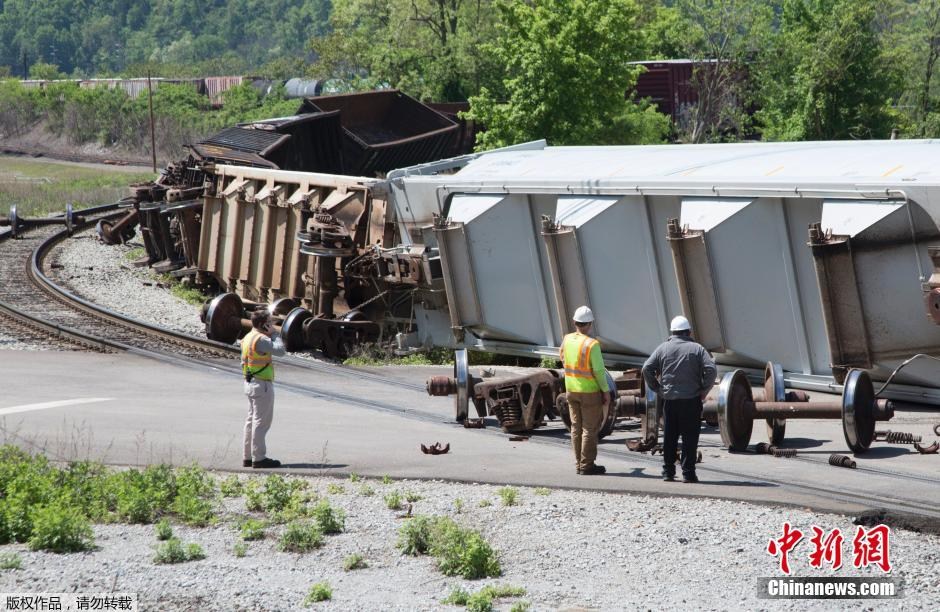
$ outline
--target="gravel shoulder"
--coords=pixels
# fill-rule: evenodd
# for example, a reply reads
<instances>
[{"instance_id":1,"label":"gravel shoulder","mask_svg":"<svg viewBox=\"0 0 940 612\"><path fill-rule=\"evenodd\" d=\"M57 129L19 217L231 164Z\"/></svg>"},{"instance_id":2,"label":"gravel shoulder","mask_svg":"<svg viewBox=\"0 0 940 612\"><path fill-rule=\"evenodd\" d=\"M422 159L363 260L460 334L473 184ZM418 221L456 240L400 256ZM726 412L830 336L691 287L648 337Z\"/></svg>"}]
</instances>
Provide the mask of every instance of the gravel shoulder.
<instances>
[{"instance_id":1,"label":"gravel shoulder","mask_svg":"<svg viewBox=\"0 0 940 612\"><path fill-rule=\"evenodd\" d=\"M304 555L278 552L276 539L283 526L270 526L266 540L247 543L247 555L239 559L232 550L238 539L237 520L248 513L243 498L223 500L219 525L197 529L174 524L175 533L185 542L198 542L207 558L178 565L154 565L153 556L157 543L152 526L109 524L95 526L96 551L64 555L30 551L23 545L0 546L0 553L15 552L22 558L22 570L0 570L0 592L137 592L141 610L297 610L313 583L329 581L334 599L313 606L325 610L458 610L440 603L456 585L473 592L488 584L507 584L525 588L533 610L784 609L832 610L933 609L940 596L940 536L893 530L890 553L895 576L904 581L904 597L896 600L759 600L758 577L781 577L778 560L766 552L768 540L780 537L784 521L810 534L812 525L843 531L843 567L838 571L810 568L808 535L791 556L793 575L812 577L884 576L877 568L852 568L852 517L720 500L671 498L579 491L518 488L519 505L503 506L496 486L435 481L351 482L324 476L309 478L311 489L347 513L345 533L327 537L324 547ZM77 236L55 254L55 276L86 298L134 317L198 336L204 334L198 308L183 302L158 285L148 270L133 270L125 256L134 246L102 246L87 233ZM430 557L404 557L396 548L397 530L408 519L384 506L385 493L410 491L421 497L412 507L412 514L445 515L476 529L499 551L504 575L496 579L470 581L442 576ZM344 557L360 552L370 567L349 573L341 569ZM495 608L506 610L517 600L499 600ZM342 485L344 493L328 493L329 484ZM363 484L374 490L374 495L362 495Z\"/></svg>"}]
</instances>

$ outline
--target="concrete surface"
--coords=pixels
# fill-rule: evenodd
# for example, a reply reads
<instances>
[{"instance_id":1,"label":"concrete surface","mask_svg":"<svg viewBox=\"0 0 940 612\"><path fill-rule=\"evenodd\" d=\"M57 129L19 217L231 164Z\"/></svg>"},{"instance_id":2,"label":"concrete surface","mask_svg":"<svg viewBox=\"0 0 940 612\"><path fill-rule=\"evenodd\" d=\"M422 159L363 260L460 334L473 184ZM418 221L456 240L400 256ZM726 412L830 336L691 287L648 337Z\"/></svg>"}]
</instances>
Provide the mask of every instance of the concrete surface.
<instances>
[{"instance_id":1,"label":"concrete surface","mask_svg":"<svg viewBox=\"0 0 940 612\"><path fill-rule=\"evenodd\" d=\"M268 437L269 454L285 463L282 471L440 479L605 490L631 493L702 496L798 506L853 515L874 505L871 496L899 507L926 502L940 509L940 455L920 456L910 446L879 443L865 456L857 458L860 470L837 469L825 463L831 452L847 452L839 421L806 420L789 422L786 446L801 449L797 460L729 453L721 448L717 428L706 428L700 440L705 462L698 467L702 484L664 483L659 478L661 458L626 452L623 442L639 433L621 429L602 442L599 462L607 466L607 476L576 476L566 431L557 421L537 431L527 442L513 442L492 423L486 430L467 430L454 423L452 400L426 396L423 381L432 374L449 372L449 368L416 367L395 369L394 378L413 387L389 387L366 376L384 369L313 372L283 365L277 368L278 383L274 423ZM122 465L196 462L209 468L241 470L241 432L247 404L239 375L228 366L173 365L131 354L108 355L60 352L0 352L4 393L0 403L0 442L16 443L62 460L87 458ZM927 444L935 438L930 426L940 420L937 412L904 410L882 428L922 434ZM421 454L419 444L450 443L452 452L438 457ZM763 427L756 424L752 443L763 440ZM829 490L835 484L844 492L834 495ZM345 401L324 394L341 394Z\"/></svg>"}]
</instances>

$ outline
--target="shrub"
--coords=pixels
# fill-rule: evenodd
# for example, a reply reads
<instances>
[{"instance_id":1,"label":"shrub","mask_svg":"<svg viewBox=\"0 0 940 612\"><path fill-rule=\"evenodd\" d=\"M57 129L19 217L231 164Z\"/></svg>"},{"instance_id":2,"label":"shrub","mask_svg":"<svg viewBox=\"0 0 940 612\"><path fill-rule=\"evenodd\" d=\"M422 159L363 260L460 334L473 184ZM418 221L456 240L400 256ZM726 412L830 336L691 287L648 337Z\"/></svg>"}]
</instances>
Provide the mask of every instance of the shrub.
<instances>
[{"instance_id":1,"label":"shrub","mask_svg":"<svg viewBox=\"0 0 940 612\"><path fill-rule=\"evenodd\" d=\"M120 519L132 523L152 523L158 515L170 508L177 495L176 477L170 465L148 466L143 472L133 469L113 474L109 481L109 486L113 489L115 497L115 512Z\"/></svg>"},{"instance_id":2,"label":"shrub","mask_svg":"<svg viewBox=\"0 0 940 612\"><path fill-rule=\"evenodd\" d=\"M169 540L173 535L172 527L168 519L164 518L156 523L155 528L155 534L158 540L162 541Z\"/></svg>"},{"instance_id":3,"label":"shrub","mask_svg":"<svg viewBox=\"0 0 940 612\"><path fill-rule=\"evenodd\" d=\"M22 569L22 562L20 556L14 552L5 552L0 554L0 570Z\"/></svg>"},{"instance_id":4,"label":"shrub","mask_svg":"<svg viewBox=\"0 0 940 612\"><path fill-rule=\"evenodd\" d=\"M345 571L350 571L358 569L362 569L368 567L362 555L358 553L355 553L346 557L343 562L343 567Z\"/></svg>"},{"instance_id":5,"label":"shrub","mask_svg":"<svg viewBox=\"0 0 940 612\"><path fill-rule=\"evenodd\" d=\"M236 542L233 548L233 553L235 557L241 558L245 556L247 551L247 545L243 542Z\"/></svg>"},{"instance_id":6,"label":"shrub","mask_svg":"<svg viewBox=\"0 0 940 612\"><path fill-rule=\"evenodd\" d=\"M198 560L206 557L200 545L196 543L189 543L184 546L178 538L173 537L159 545L156 551L153 561L157 564L174 564L194 560Z\"/></svg>"},{"instance_id":7,"label":"shrub","mask_svg":"<svg viewBox=\"0 0 940 612\"><path fill-rule=\"evenodd\" d=\"M470 596L467 600L466 605L468 612L492 612L493 608L492 599L487 593L482 590Z\"/></svg>"},{"instance_id":8,"label":"shrub","mask_svg":"<svg viewBox=\"0 0 940 612\"><path fill-rule=\"evenodd\" d=\"M240 530L240 535L243 540L248 541L260 540L263 539L265 535L264 530L265 526L264 523L258 520L250 518L241 523Z\"/></svg>"},{"instance_id":9,"label":"shrub","mask_svg":"<svg viewBox=\"0 0 940 612\"><path fill-rule=\"evenodd\" d=\"M285 509L290 501L292 493L291 487L283 477L276 474L272 474L265 479L263 495L262 497L264 510L269 513L281 511Z\"/></svg>"},{"instance_id":10,"label":"shrub","mask_svg":"<svg viewBox=\"0 0 940 612\"><path fill-rule=\"evenodd\" d=\"M335 483L332 483L327 486L327 490L328 494L339 495L344 494L345 490L343 486Z\"/></svg>"},{"instance_id":11,"label":"shrub","mask_svg":"<svg viewBox=\"0 0 940 612\"><path fill-rule=\"evenodd\" d=\"M330 586L327 582L319 582L321 583L314 584L303 602L304 606L308 606L313 603L331 600L332 596L332 590Z\"/></svg>"},{"instance_id":12,"label":"shrub","mask_svg":"<svg viewBox=\"0 0 940 612\"><path fill-rule=\"evenodd\" d=\"M508 487L503 487L498 490L498 493L502 501L503 506L512 506L516 505L517 501L517 492L515 488L506 486Z\"/></svg>"},{"instance_id":13,"label":"shrub","mask_svg":"<svg viewBox=\"0 0 940 612\"><path fill-rule=\"evenodd\" d=\"M375 492L374 488L373 488L367 484L362 484L359 490L360 496L374 496Z\"/></svg>"},{"instance_id":14,"label":"shrub","mask_svg":"<svg viewBox=\"0 0 940 612\"><path fill-rule=\"evenodd\" d=\"M344 528L345 517L345 513L340 509L333 508L327 500L322 500L313 509L312 514L322 533L327 534L336 534L342 532Z\"/></svg>"},{"instance_id":15,"label":"shrub","mask_svg":"<svg viewBox=\"0 0 940 612\"><path fill-rule=\"evenodd\" d=\"M402 550L403 554L414 556L428 553L430 547L431 531L434 521L431 517L425 516L417 516L407 521L399 530L399 539L397 543L397 547Z\"/></svg>"},{"instance_id":16,"label":"shrub","mask_svg":"<svg viewBox=\"0 0 940 612\"><path fill-rule=\"evenodd\" d=\"M231 475L225 479L220 484L220 491L223 497L231 498L242 496L244 487L243 486L240 479L235 475Z\"/></svg>"},{"instance_id":17,"label":"shrub","mask_svg":"<svg viewBox=\"0 0 940 612\"><path fill-rule=\"evenodd\" d=\"M88 520L79 510L58 504L34 509L32 513L32 531L29 540L29 547L33 550L45 550L58 553L74 552L88 550L93 547L93 533Z\"/></svg>"},{"instance_id":18,"label":"shrub","mask_svg":"<svg viewBox=\"0 0 940 612\"><path fill-rule=\"evenodd\" d=\"M321 546L323 542L323 535L318 526L314 524L306 522L294 521L287 525L279 541L278 547L282 551L304 553Z\"/></svg>"},{"instance_id":19,"label":"shrub","mask_svg":"<svg viewBox=\"0 0 940 612\"><path fill-rule=\"evenodd\" d=\"M259 512L264 510L264 505L263 492L261 486L257 480L251 480L244 486L244 492L246 500L246 508L250 511Z\"/></svg>"},{"instance_id":20,"label":"shrub","mask_svg":"<svg viewBox=\"0 0 940 612\"><path fill-rule=\"evenodd\" d=\"M448 518L438 518L433 528L428 552L438 560L438 569L447 576L461 576L466 579L500 576L501 570L496 552L492 549L479 532L463 528Z\"/></svg>"},{"instance_id":21,"label":"shrub","mask_svg":"<svg viewBox=\"0 0 940 612\"><path fill-rule=\"evenodd\" d=\"M395 510L401 509L402 505L402 499L401 495L398 491L394 491L385 495L384 498L385 503L388 509Z\"/></svg>"},{"instance_id":22,"label":"shrub","mask_svg":"<svg viewBox=\"0 0 940 612\"><path fill-rule=\"evenodd\" d=\"M534 489L534 494L537 495L542 496L546 496L550 495L551 492L549 488L543 487L538 487Z\"/></svg>"},{"instance_id":23,"label":"shrub","mask_svg":"<svg viewBox=\"0 0 940 612\"><path fill-rule=\"evenodd\" d=\"M416 493L408 490L405 494L405 498L409 503L413 503L418 501L422 499L422 497Z\"/></svg>"}]
</instances>

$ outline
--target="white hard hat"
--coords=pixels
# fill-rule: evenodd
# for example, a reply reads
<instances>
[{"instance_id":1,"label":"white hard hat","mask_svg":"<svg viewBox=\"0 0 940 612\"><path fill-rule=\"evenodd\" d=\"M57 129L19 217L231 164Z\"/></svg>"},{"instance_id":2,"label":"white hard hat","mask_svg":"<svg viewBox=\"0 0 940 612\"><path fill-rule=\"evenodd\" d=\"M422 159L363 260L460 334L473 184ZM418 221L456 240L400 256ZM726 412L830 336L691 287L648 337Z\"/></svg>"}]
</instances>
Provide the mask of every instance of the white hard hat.
<instances>
[{"instance_id":1,"label":"white hard hat","mask_svg":"<svg viewBox=\"0 0 940 612\"><path fill-rule=\"evenodd\" d=\"M579 306L576 310L573 316L573 321L579 323L590 323L594 321L594 317L593 313L589 307L585 306Z\"/></svg>"},{"instance_id":2,"label":"white hard hat","mask_svg":"<svg viewBox=\"0 0 940 612\"><path fill-rule=\"evenodd\" d=\"M691 331L691 326L689 320L685 317L680 315L673 318L670 325L670 332Z\"/></svg>"}]
</instances>

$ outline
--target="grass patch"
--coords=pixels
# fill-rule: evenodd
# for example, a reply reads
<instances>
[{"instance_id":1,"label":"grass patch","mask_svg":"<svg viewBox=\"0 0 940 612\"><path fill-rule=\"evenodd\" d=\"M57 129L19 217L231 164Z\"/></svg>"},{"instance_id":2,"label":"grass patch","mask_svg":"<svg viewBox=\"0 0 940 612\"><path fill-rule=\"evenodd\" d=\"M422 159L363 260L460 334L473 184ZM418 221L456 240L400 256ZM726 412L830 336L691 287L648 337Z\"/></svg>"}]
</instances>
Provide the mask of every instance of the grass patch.
<instances>
[{"instance_id":1,"label":"grass patch","mask_svg":"<svg viewBox=\"0 0 940 612\"><path fill-rule=\"evenodd\" d=\"M238 558L242 558L246 556L247 550L247 545L243 542L236 542L233 547L233 552L234 556Z\"/></svg>"},{"instance_id":2,"label":"grass patch","mask_svg":"<svg viewBox=\"0 0 940 612\"><path fill-rule=\"evenodd\" d=\"M198 288L189 285L169 275L161 275L161 282L168 286L171 294L177 298L189 304L197 306L202 306L208 297Z\"/></svg>"},{"instance_id":3,"label":"grass patch","mask_svg":"<svg viewBox=\"0 0 940 612\"><path fill-rule=\"evenodd\" d=\"M392 480L390 476L386 474L387 475L383 475L381 481L383 485L388 485L392 484Z\"/></svg>"},{"instance_id":4,"label":"grass patch","mask_svg":"<svg viewBox=\"0 0 940 612\"><path fill-rule=\"evenodd\" d=\"M74 165L0 156L0 210L5 216L11 204L16 204L20 216L37 216L63 212L66 202L72 203L75 209L114 202L129 194L128 187L131 183L154 180L154 174L122 171L103 168L90 168Z\"/></svg>"},{"instance_id":5,"label":"grass patch","mask_svg":"<svg viewBox=\"0 0 940 612\"><path fill-rule=\"evenodd\" d=\"M123 256L124 259L128 261L135 261L140 259L146 255L145 249L141 247L135 247L126 252Z\"/></svg>"},{"instance_id":6,"label":"grass patch","mask_svg":"<svg viewBox=\"0 0 940 612\"><path fill-rule=\"evenodd\" d=\"M453 502L454 509L455 513L460 514L463 512L464 506L464 501L460 498L455 498Z\"/></svg>"},{"instance_id":7,"label":"grass patch","mask_svg":"<svg viewBox=\"0 0 940 612\"><path fill-rule=\"evenodd\" d=\"M22 561L20 555L14 552L4 552L0 554L0 570L14 570L22 568Z\"/></svg>"},{"instance_id":8,"label":"grass patch","mask_svg":"<svg viewBox=\"0 0 940 612\"><path fill-rule=\"evenodd\" d=\"M323 535L318 525L309 522L297 521L293 521L287 525L282 535L279 540L278 549L284 552L290 552L305 553L321 546L323 542Z\"/></svg>"},{"instance_id":9,"label":"grass patch","mask_svg":"<svg viewBox=\"0 0 940 612\"><path fill-rule=\"evenodd\" d=\"M538 487L533 490L535 495L543 496L547 496L550 495L551 491L549 488L543 487Z\"/></svg>"},{"instance_id":10,"label":"grass patch","mask_svg":"<svg viewBox=\"0 0 940 612\"><path fill-rule=\"evenodd\" d=\"M352 483L356 483L360 481L362 479L361 478L358 474L354 473L350 473L349 477L349 481Z\"/></svg>"},{"instance_id":11,"label":"grass patch","mask_svg":"<svg viewBox=\"0 0 940 612\"><path fill-rule=\"evenodd\" d=\"M197 543L189 543L184 546L179 539L174 537L164 542L157 549L153 561L157 564L174 564L206 558L201 546Z\"/></svg>"},{"instance_id":12,"label":"grass patch","mask_svg":"<svg viewBox=\"0 0 940 612\"><path fill-rule=\"evenodd\" d=\"M161 541L166 541L173 537L173 530L168 518L163 518L156 523L154 531L157 539Z\"/></svg>"},{"instance_id":13,"label":"grass patch","mask_svg":"<svg viewBox=\"0 0 940 612\"><path fill-rule=\"evenodd\" d=\"M392 491L384 496L384 500L387 508L391 510L398 510L402 508L402 498L401 494L397 491Z\"/></svg>"},{"instance_id":14,"label":"grass patch","mask_svg":"<svg viewBox=\"0 0 940 612\"><path fill-rule=\"evenodd\" d=\"M340 495L345 494L345 489L342 485L334 483L330 483L327 487L327 493L333 495Z\"/></svg>"},{"instance_id":15,"label":"grass patch","mask_svg":"<svg viewBox=\"0 0 940 612\"><path fill-rule=\"evenodd\" d=\"M547 369L559 369L562 367L562 363L556 358L550 357L542 357L539 362L539 367Z\"/></svg>"},{"instance_id":16,"label":"grass patch","mask_svg":"<svg viewBox=\"0 0 940 612\"><path fill-rule=\"evenodd\" d=\"M331 600L332 598L332 590L328 582L320 582L312 586L308 594L303 601L303 606L308 606L314 603Z\"/></svg>"},{"instance_id":17,"label":"grass patch","mask_svg":"<svg viewBox=\"0 0 940 612\"><path fill-rule=\"evenodd\" d=\"M362 484L359 489L359 495L368 497L373 496L375 492L374 488L367 484Z\"/></svg>"},{"instance_id":18,"label":"grass patch","mask_svg":"<svg viewBox=\"0 0 940 612\"><path fill-rule=\"evenodd\" d=\"M503 506L513 506L517 504L517 499L518 493L515 488L506 486L508 487L502 487L497 491L502 501Z\"/></svg>"},{"instance_id":19,"label":"grass patch","mask_svg":"<svg viewBox=\"0 0 940 612\"><path fill-rule=\"evenodd\" d=\"M497 553L485 540L479 532L462 527L447 517L435 517L419 516L410 520L400 528L397 546L405 554L414 556L428 554L436 558L438 569L447 576L460 576L466 579L475 579L500 576L501 569Z\"/></svg>"},{"instance_id":20,"label":"grass patch","mask_svg":"<svg viewBox=\"0 0 940 612\"><path fill-rule=\"evenodd\" d=\"M420 495L411 491L406 491L404 495L406 501L410 503L414 503L424 498Z\"/></svg>"},{"instance_id":21,"label":"grass patch","mask_svg":"<svg viewBox=\"0 0 940 612\"><path fill-rule=\"evenodd\" d=\"M445 599L441 601L442 604L447 605L466 606L471 594L466 590L459 586L453 588L450 594Z\"/></svg>"},{"instance_id":22,"label":"grass patch","mask_svg":"<svg viewBox=\"0 0 940 612\"><path fill-rule=\"evenodd\" d=\"M529 612L531 609L531 603L527 601L520 601L514 603L510 608L510 612Z\"/></svg>"},{"instance_id":23,"label":"grass patch","mask_svg":"<svg viewBox=\"0 0 940 612\"><path fill-rule=\"evenodd\" d=\"M265 536L265 524L261 521L249 518L242 522L239 529L242 540L249 541L262 540Z\"/></svg>"},{"instance_id":24,"label":"grass patch","mask_svg":"<svg viewBox=\"0 0 940 612\"><path fill-rule=\"evenodd\" d=\"M353 350L351 355L343 361L344 365L357 366L421 365L448 365L453 364L453 350L444 348L434 348L428 351L424 351L404 356L396 355L390 345L386 346L372 343L360 345Z\"/></svg>"},{"instance_id":25,"label":"grass patch","mask_svg":"<svg viewBox=\"0 0 940 612\"><path fill-rule=\"evenodd\" d=\"M346 557L343 562L343 568L346 572L368 567L362 555L357 552Z\"/></svg>"},{"instance_id":26,"label":"grass patch","mask_svg":"<svg viewBox=\"0 0 940 612\"><path fill-rule=\"evenodd\" d=\"M482 508L489 507L493 504L492 503L491 501L487 499L483 499L478 503L478 507Z\"/></svg>"}]
</instances>

